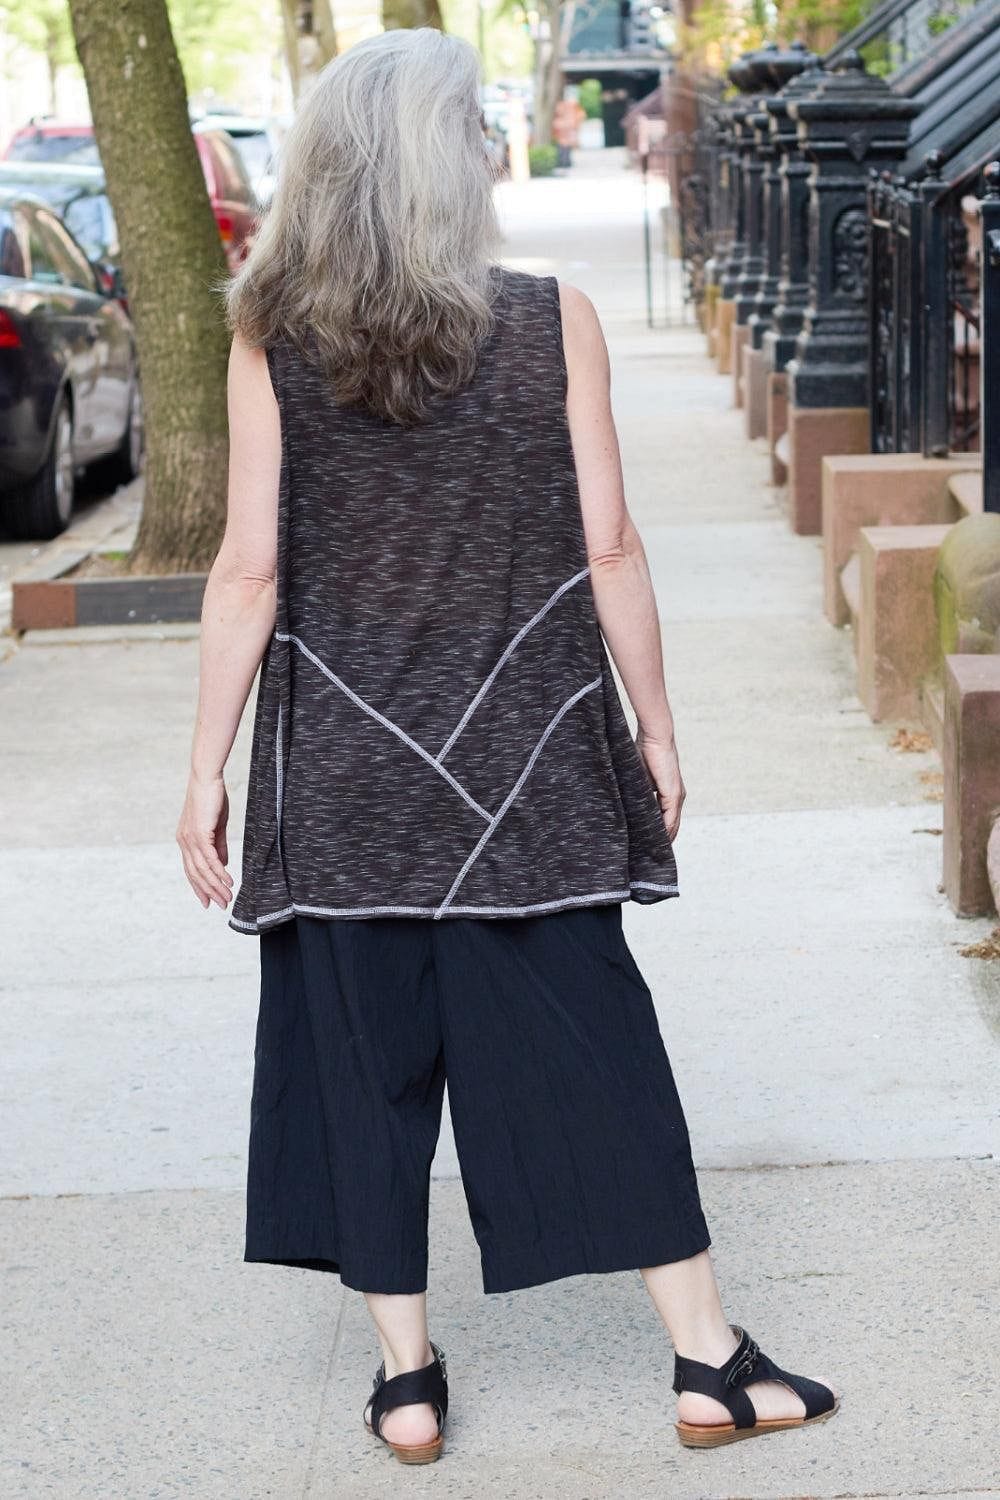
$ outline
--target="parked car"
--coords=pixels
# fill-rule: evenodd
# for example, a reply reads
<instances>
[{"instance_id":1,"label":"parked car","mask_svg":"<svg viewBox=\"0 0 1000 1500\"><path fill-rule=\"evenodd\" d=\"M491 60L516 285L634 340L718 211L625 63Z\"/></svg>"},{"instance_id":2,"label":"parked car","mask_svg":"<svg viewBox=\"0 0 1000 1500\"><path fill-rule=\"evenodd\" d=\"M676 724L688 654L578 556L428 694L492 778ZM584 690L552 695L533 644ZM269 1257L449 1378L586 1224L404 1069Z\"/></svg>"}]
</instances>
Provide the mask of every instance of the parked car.
<instances>
[{"instance_id":1,"label":"parked car","mask_svg":"<svg viewBox=\"0 0 1000 1500\"><path fill-rule=\"evenodd\" d=\"M244 163L233 141L224 130L198 124L193 133L211 204L230 270L235 270L246 254L255 221L260 207ZM63 124L43 120L34 122L15 134L5 152L5 161L37 161L101 165L91 125Z\"/></svg>"},{"instance_id":2,"label":"parked car","mask_svg":"<svg viewBox=\"0 0 1000 1500\"><path fill-rule=\"evenodd\" d=\"M0 187L18 189L41 198L52 207L82 248L90 261L100 268L99 273L106 290L110 292L115 289L115 274L119 272L121 257L117 227L106 189L102 167L61 162L42 162L27 160L2 160L0 164Z\"/></svg>"},{"instance_id":3,"label":"parked car","mask_svg":"<svg viewBox=\"0 0 1000 1500\"><path fill-rule=\"evenodd\" d=\"M77 471L98 461L105 461L110 482L126 482L140 470L143 452L143 412L133 328L117 297L106 293L82 248L43 200L4 186L0 190L0 509L8 529L17 536L48 540L66 528L70 520Z\"/></svg>"},{"instance_id":4,"label":"parked car","mask_svg":"<svg viewBox=\"0 0 1000 1500\"><path fill-rule=\"evenodd\" d=\"M225 131L220 129L195 126L194 136L212 206L230 269L235 271L247 253L260 207L252 186L246 167L233 141Z\"/></svg>"},{"instance_id":5,"label":"parked car","mask_svg":"<svg viewBox=\"0 0 1000 1500\"><path fill-rule=\"evenodd\" d=\"M219 112L200 116L193 125L196 134L205 130L223 130L233 141L246 169L253 191L260 205L267 206L273 194L280 138L272 124L266 119Z\"/></svg>"},{"instance_id":6,"label":"parked car","mask_svg":"<svg viewBox=\"0 0 1000 1500\"><path fill-rule=\"evenodd\" d=\"M99 159L91 125L74 122L60 122L49 116L35 117L13 135L3 154L5 160L40 162L74 162L78 164L99 164Z\"/></svg>"}]
</instances>

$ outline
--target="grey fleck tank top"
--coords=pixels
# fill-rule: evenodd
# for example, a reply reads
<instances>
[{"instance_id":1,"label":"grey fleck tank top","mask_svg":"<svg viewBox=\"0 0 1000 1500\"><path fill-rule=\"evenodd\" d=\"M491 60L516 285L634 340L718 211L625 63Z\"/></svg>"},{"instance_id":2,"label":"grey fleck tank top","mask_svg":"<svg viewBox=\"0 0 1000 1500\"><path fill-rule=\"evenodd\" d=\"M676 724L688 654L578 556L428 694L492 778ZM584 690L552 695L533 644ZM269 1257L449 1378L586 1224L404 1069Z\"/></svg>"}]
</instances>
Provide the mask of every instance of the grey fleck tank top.
<instances>
[{"instance_id":1,"label":"grey fleck tank top","mask_svg":"<svg viewBox=\"0 0 1000 1500\"><path fill-rule=\"evenodd\" d=\"M229 918L232 928L252 935L294 917L518 917L629 899L647 903L678 895L676 864L647 770L628 727L595 613L565 401L566 379L557 280L497 267L496 321L471 384L455 396L433 398L431 419L407 431L365 410L338 406L318 369L284 340L266 351L282 427L276 626L262 660L254 723L240 886Z\"/></svg>"}]
</instances>

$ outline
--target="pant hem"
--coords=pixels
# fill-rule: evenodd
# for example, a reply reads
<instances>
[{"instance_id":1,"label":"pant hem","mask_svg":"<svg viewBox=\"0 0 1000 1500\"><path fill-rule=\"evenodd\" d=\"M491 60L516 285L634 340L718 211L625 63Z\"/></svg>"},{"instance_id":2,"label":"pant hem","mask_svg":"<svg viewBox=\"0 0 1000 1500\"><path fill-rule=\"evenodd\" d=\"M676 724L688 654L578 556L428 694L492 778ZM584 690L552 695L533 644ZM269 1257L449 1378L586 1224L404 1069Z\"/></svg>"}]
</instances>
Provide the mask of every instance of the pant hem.
<instances>
[{"instance_id":1,"label":"pant hem","mask_svg":"<svg viewBox=\"0 0 1000 1500\"><path fill-rule=\"evenodd\" d=\"M394 1295L411 1295L423 1293L427 1288L427 1269L389 1276L346 1268L339 1260L318 1256L311 1257L247 1252L243 1255L244 1263L269 1265L318 1271L338 1275L343 1286L353 1290Z\"/></svg>"},{"instance_id":2,"label":"pant hem","mask_svg":"<svg viewBox=\"0 0 1000 1500\"><path fill-rule=\"evenodd\" d=\"M677 1262L691 1258L709 1248L712 1242L707 1229L680 1242L675 1238L668 1244L629 1250L620 1246L605 1251L578 1246L568 1247L563 1253L546 1255L537 1247L504 1257L493 1255L482 1261L483 1292L487 1294L515 1291L581 1274L608 1274Z\"/></svg>"}]
</instances>

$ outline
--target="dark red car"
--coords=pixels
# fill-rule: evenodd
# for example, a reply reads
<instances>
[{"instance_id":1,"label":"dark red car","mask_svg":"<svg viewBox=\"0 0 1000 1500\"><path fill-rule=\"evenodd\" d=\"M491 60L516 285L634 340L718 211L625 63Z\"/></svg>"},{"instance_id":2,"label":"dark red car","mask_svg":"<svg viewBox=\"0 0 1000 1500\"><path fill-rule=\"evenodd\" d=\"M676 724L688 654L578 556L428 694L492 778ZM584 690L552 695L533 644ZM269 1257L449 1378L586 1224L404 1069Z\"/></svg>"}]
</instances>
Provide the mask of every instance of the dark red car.
<instances>
[{"instance_id":1,"label":"dark red car","mask_svg":"<svg viewBox=\"0 0 1000 1500\"><path fill-rule=\"evenodd\" d=\"M195 127L194 137L210 200L230 269L235 270L245 256L259 206L245 165L233 141L223 129ZM14 134L3 154L7 160L101 165L91 125L61 122L46 117L31 122Z\"/></svg>"}]
</instances>

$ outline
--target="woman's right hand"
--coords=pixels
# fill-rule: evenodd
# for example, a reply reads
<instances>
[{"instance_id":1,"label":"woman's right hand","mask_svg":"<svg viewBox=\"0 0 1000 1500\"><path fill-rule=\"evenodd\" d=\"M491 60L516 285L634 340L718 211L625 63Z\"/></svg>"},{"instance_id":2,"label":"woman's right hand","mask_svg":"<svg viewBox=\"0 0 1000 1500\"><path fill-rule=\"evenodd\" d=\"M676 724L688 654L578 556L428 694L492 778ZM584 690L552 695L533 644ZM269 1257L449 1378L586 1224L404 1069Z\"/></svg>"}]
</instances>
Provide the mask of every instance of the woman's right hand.
<instances>
[{"instance_id":1,"label":"woman's right hand","mask_svg":"<svg viewBox=\"0 0 1000 1500\"><path fill-rule=\"evenodd\" d=\"M666 831L671 842L676 838L679 829L682 807L686 793L680 770L676 747L673 741L665 742L643 734L640 730L636 742L655 787L660 810L663 817Z\"/></svg>"}]
</instances>

